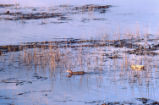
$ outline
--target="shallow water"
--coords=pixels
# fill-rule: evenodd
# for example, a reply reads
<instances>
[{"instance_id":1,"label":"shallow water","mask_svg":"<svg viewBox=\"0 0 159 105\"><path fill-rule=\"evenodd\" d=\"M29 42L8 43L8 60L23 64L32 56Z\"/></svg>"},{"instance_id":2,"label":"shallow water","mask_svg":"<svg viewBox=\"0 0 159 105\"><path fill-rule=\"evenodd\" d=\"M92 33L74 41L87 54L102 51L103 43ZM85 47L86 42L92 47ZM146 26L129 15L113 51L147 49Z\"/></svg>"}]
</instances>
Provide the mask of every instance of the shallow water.
<instances>
[{"instance_id":1,"label":"shallow water","mask_svg":"<svg viewBox=\"0 0 159 105\"><path fill-rule=\"evenodd\" d=\"M144 34L152 34L151 38L152 37L157 37L158 33L158 23L159 14L158 9L159 11L158 2L157 0L139 0L141 1L135 0L131 1L125 0L119 0L99 1L95 0L87 1L80 1L69 0L71 1L65 0L60 1L50 0L44 1L42 0L38 1L26 0L10 1L2 0L0 3L15 3L20 5L16 7L21 9L0 8L2 12L7 10L22 11L26 12L31 10L27 8L35 8L39 11L48 11L53 8L57 9L61 13L70 11L61 8L57 6L61 5L65 5L81 6L88 4L101 5L111 5L114 7L110 7L107 12L101 14L97 12L91 12L72 14L65 14L70 19L66 20L58 20L54 18L49 19L27 20L12 21L0 20L0 34L1 32L0 44L16 44L21 42L54 40L52 39L57 38L82 38L86 39L95 38L100 38L106 35L108 39L112 39L128 37L123 35L123 33L133 33L131 34L141 33L141 37Z\"/></svg>"},{"instance_id":2,"label":"shallow water","mask_svg":"<svg viewBox=\"0 0 159 105\"><path fill-rule=\"evenodd\" d=\"M158 101L159 99L159 91L158 87L159 79L158 62L159 58L158 37L159 0L135 0L131 1L125 0L111 0L107 1L89 0L80 0L80 2L76 0L44 0L35 1L31 0L16 0L12 1L8 0L0 0L0 4L6 3L13 4L18 4L17 6L0 8L0 13L4 14L8 11L13 12L17 12L15 16L9 15L0 15L0 104L5 105L11 104L20 105L91 105L100 105L109 102L129 102L134 102L134 104L144 104L140 101L136 100L136 98L142 98L142 97ZM63 15L58 17L31 19L22 19L13 20L23 13L27 14L34 13L44 13L59 13ZM84 10L80 8L88 4L101 6L104 5L111 5L111 7L101 10ZM10 44L34 46L29 49L18 50L4 49L7 47L1 45L10 45ZM74 71L83 70L88 73L84 75L73 75L69 78L66 70L71 69ZM144 65L145 69L140 71L132 70L131 66L132 64L140 65ZM126 39L129 43L124 44L124 46L120 45L120 40L109 45L113 39ZM131 42L130 37L145 38L136 42ZM156 40L147 41L150 38L156 38ZM41 48L35 45L46 45ZM54 47L49 47L48 45L53 43ZM130 48L129 45L134 45L134 48ZM11 20L4 19L11 17ZM145 53L144 50L151 53ZM39 43L42 41L46 41L47 42ZM104 40L108 40L108 42L104 42ZM142 46L140 50L140 45Z\"/></svg>"},{"instance_id":3,"label":"shallow water","mask_svg":"<svg viewBox=\"0 0 159 105\"><path fill-rule=\"evenodd\" d=\"M158 80L159 82L158 74L159 76L158 65L159 56L143 55L139 55L124 53L126 51L131 49L127 48L124 48L108 46L101 47L96 46L92 47L78 47L84 45L90 45L87 42L83 43L72 43L72 47L56 48L45 48L45 47L30 49L26 49L22 51L16 52L3 53L0 57L0 78L0 104L7 104L26 105L30 104L47 105L64 105L73 105L75 104L80 105L89 104L93 105L102 104L106 102L132 102L136 104L143 104L135 99L145 97L146 99L159 100L158 91L159 93L158 85L159 87ZM76 71L83 70L87 73L83 75L72 75L70 78L65 70L69 69ZM144 70L133 70L130 66L134 64L139 65L144 65ZM118 57L113 58L116 54ZM63 45L61 41L59 44ZM158 52L158 50L155 51Z\"/></svg>"}]
</instances>

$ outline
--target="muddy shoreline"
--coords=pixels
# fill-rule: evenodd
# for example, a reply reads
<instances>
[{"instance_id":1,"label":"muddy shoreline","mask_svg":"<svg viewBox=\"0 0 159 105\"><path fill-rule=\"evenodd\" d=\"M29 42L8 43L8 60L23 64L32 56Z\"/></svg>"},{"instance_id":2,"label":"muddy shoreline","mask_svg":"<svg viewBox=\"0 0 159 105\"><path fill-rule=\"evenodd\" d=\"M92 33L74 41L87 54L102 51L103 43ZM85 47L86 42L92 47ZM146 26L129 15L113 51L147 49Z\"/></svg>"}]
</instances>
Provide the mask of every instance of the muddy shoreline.
<instances>
[{"instance_id":1,"label":"muddy shoreline","mask_svg":"<svg viewBox=\"0 0 159 105\"><path fill-rule=\"evenodd\" d=\"M38 8L32 8L31 7L30 12L24 13L25 12L21 12L21 10L26 9L28 8L18 8L18 5L8 4L4 5L6 4L0 4L0 8L15 7L15 8L8 9L10 8L7 9L9 10L0 13L0 20L8 20L12 21L31 20L46 19L53 18L57 18L59 20L63 21L67 21L71 20L71 17L68 15L81 14L92 12L96 12L102 14L102 13L106 13L108 9L112 7L111 5L95 5L91 4L82 6L77 6L65 5L61 5L54 8L50 8L47 10L42 10L47 12L44 12L38 11ZM20 12L15 12L15 11L19 11ZM100 19L95 19L98 20Z\"/></svg>"},{"instance_id":2,"label":"muddy shoreline","mask_svg":"<svg viewBox=\"0 0 159 105\"><path fill-rule=\"evenodd\" d=\"M3 52L4 53L15 51L20 51L24 49L31 48L46 48L46 49L50 47L53 48L67 48L90 47L98 47L111 46L117 48L124 48L122 47L129 49L126 51L125 52L129 54L142 55L149 55L154 56L159 54L157 52L153 52L159 50L159 44L154 44L152 42L158 40L156 39L151 39L148 41L152 43L152 44L147 44L148 40L145 45L145 40L143 39L131 39L113 40L91 40L73 39L66 39L68 40L58 41L53 41L35 42L31 42L25 43L21 45L8 45L0 46L0 54L1 56ZM143 44L139 44L139 42L141 43Z\"/></svg>"}]
</instances>

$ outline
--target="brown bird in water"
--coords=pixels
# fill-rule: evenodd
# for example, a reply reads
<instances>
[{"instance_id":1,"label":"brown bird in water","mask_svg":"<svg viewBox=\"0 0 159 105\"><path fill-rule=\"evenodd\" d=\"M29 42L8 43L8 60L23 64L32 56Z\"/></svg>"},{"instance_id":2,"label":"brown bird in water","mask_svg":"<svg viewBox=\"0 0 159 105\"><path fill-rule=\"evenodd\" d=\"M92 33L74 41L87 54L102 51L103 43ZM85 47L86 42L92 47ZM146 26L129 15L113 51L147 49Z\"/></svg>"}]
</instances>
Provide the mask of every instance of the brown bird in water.
<instances>
[{"instance_id":1,"label":"brown bird in water","mask_svg":"<svg viewBox=\"0 0 159 105\"><path fill-rule=\"evenodd\" d=\"M86 73L83 71L78 71L74 72L71 70L69 70L65 71L69 73L69 75L84 75Z\"/></svg>"}]
</instances>

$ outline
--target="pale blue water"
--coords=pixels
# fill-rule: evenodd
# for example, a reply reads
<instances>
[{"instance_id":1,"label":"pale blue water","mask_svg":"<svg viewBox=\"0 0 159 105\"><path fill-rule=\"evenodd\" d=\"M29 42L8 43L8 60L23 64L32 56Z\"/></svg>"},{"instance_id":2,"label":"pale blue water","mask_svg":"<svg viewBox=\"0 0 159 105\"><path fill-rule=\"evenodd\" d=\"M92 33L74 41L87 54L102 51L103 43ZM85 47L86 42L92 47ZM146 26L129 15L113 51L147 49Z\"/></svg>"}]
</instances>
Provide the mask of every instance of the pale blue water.
<instances>
[{"instance_id":1,"label":"pale blue water","mask_svg":"<svg viewBox=\"0 0 159 105\"><path fill-rule=\"evenodd\" d=\"M159 75L158 66L158 56L138 56L123 54L124 48L118 49L118 50L111 47L103 47L101 48L88 48L78 49L74 48L68 49L60 49L62 54L60 62L56 66L54 70L49 69L50 66L35 66L33 62L28 65L23 60L23 52L11 53L5 54L5 56L0 56L0 104L5 105L9 104L24 105L61 105L88 105L92 105L101 104L105 102L113 102L117 101L121 102L125 101L137 103L136 98L143 98L141 97L152 99L158 101L159 97L158 92L159 92L158 85L159 80L158 75ZM74 71L83 70L89 73L81 76L75 75L69 78L68 79L66 71L69 67ZM131 64L143 64L146 69L140 71L132 70L130 67ZM110 59L103 54L108 54L114 52L118 51L121 58L117 59ZM8 81L10 83L4 83ZM82 63L78 62L81 60Z\"/></svg>"},{"instance_id":2,"label":"pale blue water","mask_svg":"<svg viewBox=\"0 0 159 105\"><path fill-rule=\"evenodd\" d=\"M102 5L111 5L114 7L109 8L107 12L103 14L96 13L96 12L81 14L80 13L75 15L69 14L66 16L72 19L60 24L56 24L53 22L58 22L58 20L54 19L27 20L25 24L23 21L7 21L1 20L0 23L0 44L16 44L22 42L34 41L38 41L51 40L55 38L84 38L88 39L93 38L100 38L107 34L109 39L114 39L117 37L117 33L121 33L121 39L126 37L122 34L129 33L135 34L140 32L142 37L144 33L153 34L154 38L158 35L158 31L159 23L158 19L159 17L159 5L158 7L159 1L157 0L132 0L134 1L126 0L86 0L79 1L75 0L59 0L61 1L53 0L40 0L36 1L28 0L17 0L11 1L1 0L0 3L9 3L20 4L21 9L14 9L14 11L30 11L27 7L41 8L41 10L49 11L50 8L55 8L59 5L71 5L76 6L89 4ZM67 12L67 10L58 8L57 10L63 12ZM6 8L5 9L1 8L1 11L11 10ZM40 24L44 22L47 24L42 25ZM97 18L102 20L93 20ZM82 22L85 18L86 22Z\"/></svg>"},{"instance_id":3,"label":"pale blue water","mask_svg":"<svg viewBox=\"0 0 159 105\"><path fill-rule=\"evenodd\" d=\"M63 52L67 58L63 58L60 64L55 69L55 75L53 75L48 66L44 70L41 68L36 68L35 65L28 65L23 62L21 56L15 57L22 52L8 53L4 56L0 56L0 104L5 105L9 104L22 105L93 105L100 104L111 101L126 101L135 102L137 97L143 97L152 99L158 101L159 99L159 91L158 87L159 85L158 56L136 56L123 53L126 48L117 49L110 47L103 47L99 48L84 48L81 55L80 50L74 49L63 49ZM83 14L70 14L66 15L72 20L65 21L64 23L56 24L59 20L53 18L49 19L14 21L0 20L0 45L17 44L25 42L48 41L56 40L56 38L68 38L99 39L106 35L108 36L104 38L110 39L127 38L123 33L131 33L135 35L139 32L142 36L146 33L152 34L151 37L157 37L158 35L159 1L157 0L109 0L44 0L0 0L0 3L14 3L19 4L20 9L0 8L0 13L9 10L20 11L27 12L31 10L28 8L38 8L38 11L50 11L50 9L57 8L57 11L68 12L66 9L62 10L57 6L62 5L71 5L76 6L89 4L108 5L112 5L106 13L102 14L95 12L90 12ZM74 70L84 70L87 72L97 72L97 74L91 74L80 76L73 76L70 78L67 77L66 69L70 67ZM113 60L102 55L106 53L111 53L114 51L120 52L122 58ZM131 70L130 65L135 63L136 64L142 64L148 67L145 71L135 71ZM81 57L83 65L79 67L78 60ZM34 75L38 75L46 78L37 79ZM13 83L4 83L4 80L8 81ZM65 63L69 67L64 67ZM23 81L22 84L16 84L20 82ZM97 18L102 20L94 20ZM121 36L117 35L121 32ZM43 22L47 24L42 25ZM86 22L82 22L83 19Z\"/></svg>"}]
</instances>

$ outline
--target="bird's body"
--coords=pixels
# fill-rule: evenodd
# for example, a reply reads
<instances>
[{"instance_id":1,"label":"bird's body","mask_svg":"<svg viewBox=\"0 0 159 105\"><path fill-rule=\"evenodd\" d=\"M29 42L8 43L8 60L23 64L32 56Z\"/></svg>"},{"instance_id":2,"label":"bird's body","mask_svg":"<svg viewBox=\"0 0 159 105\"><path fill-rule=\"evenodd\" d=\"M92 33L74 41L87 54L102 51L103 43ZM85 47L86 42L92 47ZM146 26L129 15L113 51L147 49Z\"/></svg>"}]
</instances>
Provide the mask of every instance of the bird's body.
<instances>
[{"instance_id":1,"label":"bird's body","mask_svg":"<svg viewBox=\"0 0 159 105\"><path fill-rule=\"evenodd\" d=\"M137 71L142 70L144 69L144 65L131 65L131 68L134 70L139 70Z\"/></svg>"},{"instance_id":2,"label":"bird's body","mask_svg":"<svg viewBox=\"0 0 159 105\"><path fill-rule=\"evenodd\" d=\"M86 73L83 71L78 71L74 72L71 70L69 70L65 71L69 73L69 75L82 75Z\"/></svg>"},{"instance_id":3,"label":"bird's body","mask_svg":"<svg viewBox=\"0 0 159 105\"><path fill-rule=\"evenodd\" d=\"M72 75L82 75L86 72L82 71L78 71L76 72L72 72Z\"/></svg>"}]
</instances>

